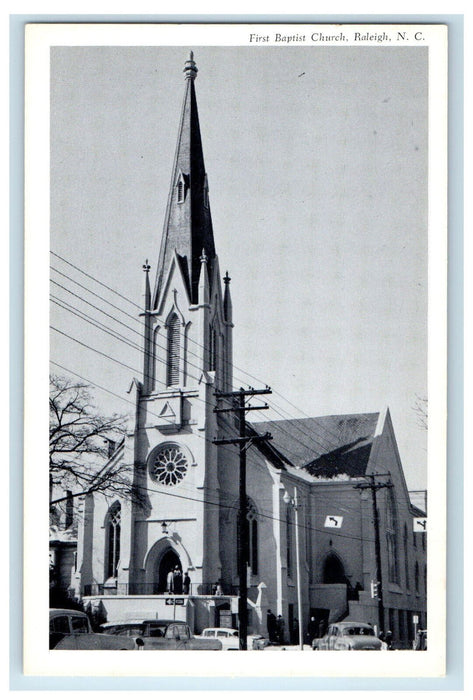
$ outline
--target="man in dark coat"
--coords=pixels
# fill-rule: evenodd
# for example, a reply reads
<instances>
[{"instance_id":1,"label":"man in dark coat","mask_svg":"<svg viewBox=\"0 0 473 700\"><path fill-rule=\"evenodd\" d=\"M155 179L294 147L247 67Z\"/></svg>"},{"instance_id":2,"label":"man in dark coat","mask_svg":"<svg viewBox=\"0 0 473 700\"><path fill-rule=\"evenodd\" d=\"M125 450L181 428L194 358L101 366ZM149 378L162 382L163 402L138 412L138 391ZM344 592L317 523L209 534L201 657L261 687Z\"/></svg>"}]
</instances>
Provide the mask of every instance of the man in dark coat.
<instances>
[{"instance_id":1,"label":"man in dark coat","mask_svg":"<svg viewBox=\"0 0 473 700\"><path fill-rule=\"evenodd\" d=\"M277 636L277 640L279 644L283 644L284 642L284 631L285 625L284 620L281 615L278 615L276 622Z\"/></svg>"},{"instance_id":2,"label":"man in dark coat","mask_svg":"<svg viewBox=\"0 0 473 700\"><path fill-rule=\"evenodd\" d=\"M268 609L267 614L267 628L269 640L271 642L276 642L276 616L272 613L271 609Z\"/></svg>"},{"instance_id":3,"label":"man in dark coat","mask_svg":"<svg viewBox=\"0 0 473 700\"><path fill-rule=\"evenodd\" d=\"M318 632L318 627L319 627L315 619L315 617L311 617L311 618L308 625L308 639L310 645L315 637L316 639Z\"/></svg>"},{"instance_id":4,"label":"man in dark coat","mask_svg":"<svg viewBox=\"0 0 473 700\"><path fill-rule=\"evenodd\" d=\"M182 573L178 567L176 566L174 570L173 577L173 592L176 594L182 594Z\"/></svg>"}]
</instances>

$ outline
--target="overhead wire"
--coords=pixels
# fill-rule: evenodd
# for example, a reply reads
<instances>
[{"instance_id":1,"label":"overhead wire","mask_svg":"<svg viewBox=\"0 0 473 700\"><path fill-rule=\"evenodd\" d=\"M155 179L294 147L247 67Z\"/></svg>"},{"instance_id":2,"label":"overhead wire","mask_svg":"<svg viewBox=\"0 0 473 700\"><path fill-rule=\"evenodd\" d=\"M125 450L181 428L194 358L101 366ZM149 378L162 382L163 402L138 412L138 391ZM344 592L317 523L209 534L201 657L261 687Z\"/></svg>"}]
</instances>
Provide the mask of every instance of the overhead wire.
<instances>
[{"instance_id":1,"label":"overhead wire","mask_svg":"<svg viewBox=\"0 0 473 700\"><path fill-rule=\"evenodd\" d=\"M80 345L102 356L107 358L116 363L139 374L141 372L136 368L126 364L107 353L104 353L88 344L83 342L67 333L51 325L51 329L75 342ZM86 317L87 315L77 309L77 307L72 307L72 309L64 309L64 305L63 309L68 311L88 322L107 333L116 339L140 351L140 347L130 342L118 333L107 327L101 327L102 324L97 323L89 318L82 318L79 313ZM300 461L300 455L292 450L287 444L285 450L286 454L292 455L296 463ZM201 397L195 397L200 401L213 408L213 404ZM279 426L279 429L290 437L294 437L286 429ZM308 449L313 450L313 448L299 440L299 443ZM199 378L189 373L189 376L196 381L199 381ZM167 364L159 358L154 358L164 365ZM62 305L54 298L51 300L58 305ZM154 380L166 387L165 383ZM278 412L276 409L272 408L277 414ZM256 428L258 423L253 424ZM103 312L108 316L107 312Z\"/></svg>"},{"instance_id":2,"label":"overhead wire","mask_svg":"<svg viewBox=\"0 0 473 700\"><path fill-rule=\"evenodd\" d=\"M312 434L299 427L298 423L301 419L290 416L288 419L296 423L291 427L295 427L300 433L304 435L315 444L324 452L330 451L333 446L333 442L327 445L323 443ZM57 255L53 250L51 253L77 270L112 292L117 294L121 298L125 299L136 308L140 308L136 303L128 299L112 288L104 284L99 280L85 272L62 257ZM60 272L60 274L79 286L123 313L137 323L144 327L144 324L130 314L116 306L100 295L85 287L69 276ZM104 311L58 283L54 282L58 286L77 297L102 313L113 319L141 337L141 333L132 328L128 325L117 319ZM268 399L267 403L271 410L284 419L284 414L289 415L282 407L278 406ZM325 425L321 428L326 434L330 434L334 441L338 444L340 436L334 435ZM233 369L237 369L256 381L261 382L263 381L240 369L233 363L229 363ZM297 410L301 410L290 402L281 394L275 391L279 396ZM189 337L190 342L196 345L202 349L205 349L203 345ZM197 355L190 350L187 351L198 358ZM53 270L57 271L57 269L51 266ZM158 347L165 349L162 345ZM196 367L192 362L190 365ZM280 425L280 429L285 430ZM220 359L223 356L219 355Z\"/></svg>"},{"instance_id":3,"label":"overhead wire","mask_svg":"<svg viewBox=\"0 0 473 700\"><path fill-rule=\"evenodd\" d=\"M59 255L53 251L50 251L52 255L57 257L88 277L97 283L126 301L141 311L143 315L143 309L135 302L124 296L110 286L106 285L99 280ZM113 304L103 297L93 292L90 292L123 313L140 325L144 327L144 323L119 307L114 306ZM239 367L232 362L231 364L232 368L237 370L245 375L258 382L265 384L265 382ZM197 341L189 337L190 342L202 349L206 349L203 345ZM286 401L294 408L302 413L295 405L290 403L280 392L273 392L278 394L282 399ZM75 283L77 282L74 279L62 273L61 274ZM337 439L336 435L332 433L332 438ZM298 420L295 416L292 420ZM190 352L194 355L196 356L191 350ZM331 431L325 429L328 433ZM284 411L280 406L279 408ZM220 354L220 360L222 357Z\"/></svg>"},{"instance_id":4,"label":"overhead wire","mask_svg":"<svg viewBox=\"0 0 473 700\"><path fill-rule=\"evenodd\" d=\"M172 492L149 487L138 487L147 492L155 493L169 497L185 500L237 511L239 510L239 506L235 506L228 503L223 503L202 498L198 498ZM70 373L78 377L84 381L114 395L118 396L117 394L95 383L83 376L52 360L53 364ZM335 536L363 542L375 541L368 538L355 536L337 532ZM286 518L281 518L259 511L258 515L269 520L285 524L288 522ZM307 531L322 533L326 535L333 534L319 528L299 523L299 527ZM295 526L295 520L289 520L289 524Z\"/></svg>"}]
</instances>

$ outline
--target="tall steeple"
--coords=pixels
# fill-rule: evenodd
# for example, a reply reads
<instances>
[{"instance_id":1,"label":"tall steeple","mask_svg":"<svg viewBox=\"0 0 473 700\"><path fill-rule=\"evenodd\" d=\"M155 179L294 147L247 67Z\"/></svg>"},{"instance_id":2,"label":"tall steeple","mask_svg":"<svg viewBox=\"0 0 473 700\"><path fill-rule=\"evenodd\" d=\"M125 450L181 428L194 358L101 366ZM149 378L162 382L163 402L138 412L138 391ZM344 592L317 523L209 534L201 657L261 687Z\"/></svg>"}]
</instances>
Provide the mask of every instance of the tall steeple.
<instances>
[{"instance_id":1,"label":"tall steeple","mask_svg":"<svg viewBox=\"0 0 473 700\"><path fill-rule=\"evenodd\" d=\"M184 68L185 80L185 91L166 213L152 305L156 308L163 289L173 256L176 251L188 288L191 303L197 303L202 250L205 249L208 260L209 277L211 281L215 253L215 249L208 194L208 186L203 154L194 82L198 71L191 52Z\"/></svg>"}]
</instances>

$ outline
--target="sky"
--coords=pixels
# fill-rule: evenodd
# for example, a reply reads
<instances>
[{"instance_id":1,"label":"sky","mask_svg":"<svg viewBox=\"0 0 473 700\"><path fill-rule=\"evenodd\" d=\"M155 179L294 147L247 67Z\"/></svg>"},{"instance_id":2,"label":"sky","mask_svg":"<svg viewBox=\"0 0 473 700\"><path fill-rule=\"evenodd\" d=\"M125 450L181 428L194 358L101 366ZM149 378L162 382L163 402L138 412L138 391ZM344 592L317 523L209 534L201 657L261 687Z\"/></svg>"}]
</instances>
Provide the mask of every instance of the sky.
<instances>
[{"instance_id":1,"label":"sky","mask_svg":"<svg viewBox=\"0 0 473 700\"><path fill-rule=\"evenodd\" d=\"M216 247L222 274L229 270L233 303L235 385L272 386L270 402L280 413L262 412L261 420L294 417L379 411L389 405L409 489L426 489L426 431L420 428L414 406L418 397L427 397L427 49L410 47L317 47L54 47L51 52L51 290L51 359L95 385L96 402L104 411L131 412L127 390L141 370L138 306L142 304L143 264L148 258L154 281L184 89L183 66L191 48L199 70L196 88ZM128 345L72 313L72 307L125 336ZM65 374L56 364L51 370Z\"/></svg>"}]
</instances>

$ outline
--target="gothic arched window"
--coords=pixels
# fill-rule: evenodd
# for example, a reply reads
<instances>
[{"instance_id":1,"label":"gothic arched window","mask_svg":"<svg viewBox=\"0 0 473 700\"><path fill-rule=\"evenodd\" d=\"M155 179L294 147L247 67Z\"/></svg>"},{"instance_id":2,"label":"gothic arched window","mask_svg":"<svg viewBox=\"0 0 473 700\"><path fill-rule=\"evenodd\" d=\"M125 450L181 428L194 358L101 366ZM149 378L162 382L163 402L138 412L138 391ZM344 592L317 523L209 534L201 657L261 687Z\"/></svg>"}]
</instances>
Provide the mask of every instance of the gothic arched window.
<instances>
[{"instance_id":1,"label":"gothic arched window","mask_svg":"<svg viewBox=\"0 0 473 700\"><path fill-rule=\"evenodd\" d=\"M252 573L255 576L258 572L258 524L256 507L250 499L248 499L247 509L248 531L248 556L247 560Z\"/></svg>"},{"instance_id":2,"label":"gothic arched window","mask_svg":"<svg viewBox=\"0 0 473 700\"><path fill-rule=\"evenodd\" d=\"M179 320L177 314L173 313L168 324L167 349L167 386L171 386L179 383L179 369L180 347L180 333Z\"/></svg>"},{"instance_id":3,"label":"gothic arched window","mask_svg":"<svg viewBox=\"0 0 473 700\"><path fill-rule=\"evenodd\" d=\"M216 370L217 364L217 352L218 348L217 343L217 331L214 325L211 324L209 334L209 370L212 371Z\"/></svg>"},{"instance_id":4,"label":"gothic arched window","mask_svg":"<svg viewBox=\"0 0 473 700\"><path fill-rule=\"evenodd\" d=\"M409 589L410 587L409 564L408 553L408 542L409 540L408 535L408 531L406 523L404 523L403 536L404 561L405 570L405 574L406 588Z\"/></svg>"},{"instance_id":5,"label":"gothic arched window","mask_svg":"<svg viewBox=\"0 0 473 700\"><path fill-rule=\"evenodd\" d=\"M117 577L119 558L120 560L120 545L121 523L121 504L117 502L112 505L107 514L106 533L106 578Z\"/></svg>"},{"instance_id":6,"label":"gothic arched window","mask_svg":"<svg viewBox=\"0 0 473 700\"><path fill-rule=\"evenodd\" d=\"M253 575L258 575L258 513L255 505L251 499L247 497L247 509L246 513L247 519L246 561ZM240 542L240 524L239 517L237 517L237 541Z\"/></svg>"},{"instance_id":7,"label":"gothic arched window","mask_svg":"<svg viewBox=\"0 0 473 700\"><path fill-rule=\"evenodd\" d=\"M388 577L390 582L399 583L398 535L397 516L397 512L393 488L389 488L386 503L386 532L388 563Z\"/></svg>"}]
</instances>

